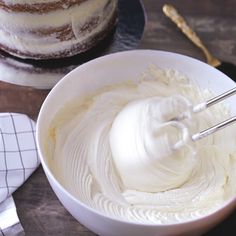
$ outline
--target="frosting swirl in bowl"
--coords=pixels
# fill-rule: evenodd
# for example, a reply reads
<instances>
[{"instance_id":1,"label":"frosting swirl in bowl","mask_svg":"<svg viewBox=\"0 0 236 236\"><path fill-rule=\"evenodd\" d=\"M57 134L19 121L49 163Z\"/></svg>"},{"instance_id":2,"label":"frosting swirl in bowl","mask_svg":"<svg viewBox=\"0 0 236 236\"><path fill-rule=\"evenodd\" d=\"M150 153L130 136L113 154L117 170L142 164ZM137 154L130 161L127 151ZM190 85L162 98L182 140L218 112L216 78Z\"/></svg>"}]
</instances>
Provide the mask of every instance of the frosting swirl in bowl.
<instances>
[{"instance_id":1,"label":"frosting swirl in bowl","mask_svg":"<svg viewBox=\"0 0 236 236\"><path fill-rule=\"evenodd\" d=\"M51 157L49 165L53 173L61 184L73 195L92 208L109 216L127 220L133 222L166 224L186 221L200 217L214 211L219 207L236 192L234 171L236 166L234 127L228 128L197 142L194 146L196 153L194 157L194 163L189 170L183 181L178 181L178 185L155 191L144 191L139 189L127 188L115 166L110 145L110 133L114 120L127 104L137 101L144 101L152 97L165 98L176 94L186 97L191 103L196 104L211 96L210 91L201 91L191 82L181 74L175 71L166 71L158 70L138 82L129 82L104 88L92 96L79 99L68 104L57 114L51 125L48 139L46 143L48 151ZM204 129L224 119L229 117L229 112L225 106L219 104L184 121L191 133Z\"/></svg>"},{"instance_id":2,"label":"frosting swirl in bowl","mask_svg":"<svg viewBox=\"0 0 236 236\"><path fill-rule=\"evenodd\" d=\"M188 109L189 103L180 102L180 97L175 96L166 98L154 97L134 101L129 103L118 113L113 122L110 132L110 146L114 162L125 188L130 189L153 193L163 191L179 187L186 181L193 170L195 161L195 152L191 146L187 144L178 150L173 150L175 145L185 139L189 139L188 130L181 122L171 121L167 118L173 118L184 112Z\"/></svg>"}]
</instances>

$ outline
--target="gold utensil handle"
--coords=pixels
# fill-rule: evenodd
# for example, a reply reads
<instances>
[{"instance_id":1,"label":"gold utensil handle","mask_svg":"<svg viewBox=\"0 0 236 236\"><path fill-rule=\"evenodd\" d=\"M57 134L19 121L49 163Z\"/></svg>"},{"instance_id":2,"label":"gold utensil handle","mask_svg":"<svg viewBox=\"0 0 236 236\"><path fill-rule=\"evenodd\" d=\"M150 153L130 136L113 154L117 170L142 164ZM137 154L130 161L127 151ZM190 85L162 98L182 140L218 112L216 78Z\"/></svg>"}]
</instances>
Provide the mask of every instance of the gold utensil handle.
<instances>
[{"instance_id":1,"label":"gold utensil handle","mask_svg":"<svg viewBox=\"0 0 236 236\"><path fill-rule=\"evenodd\" d=\"M215 67L221 64L221 62L212 55L205 46L201 40L197 35L188 25L184 19L173 6L169 4L165 4L163 7L163 11L167 17L169 17L181 30L194 44L202 50L207 60L207 63Z\"/></svg>"}]
</instances>

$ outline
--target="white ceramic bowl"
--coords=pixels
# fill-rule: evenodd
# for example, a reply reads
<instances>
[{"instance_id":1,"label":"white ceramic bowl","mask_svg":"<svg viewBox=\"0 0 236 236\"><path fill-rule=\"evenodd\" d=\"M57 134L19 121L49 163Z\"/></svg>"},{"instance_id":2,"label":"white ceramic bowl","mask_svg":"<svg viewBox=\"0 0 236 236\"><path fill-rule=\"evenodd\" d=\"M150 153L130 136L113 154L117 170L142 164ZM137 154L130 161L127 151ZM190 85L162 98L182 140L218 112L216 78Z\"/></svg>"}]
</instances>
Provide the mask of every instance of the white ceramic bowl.
<instances>
[{"instance_id":1,"label":"white ceramic bowl","mask_svg":"<svg viewBox=\"0 0 236 236\"><path fill-rule=\"evenodd\" d=\"M138 50L118 53L106 56L93 60L78 67L62 79L52 90L49 94L44 103L39 114L37 125L37 143L43 168L52 187L58 197L67 210L81 223L94 232L99 235L106 236L128 236L133 235L137 236L180 235L199 235L205 232L225 218L235 207L236 203L236 196L225 204L221 209L207 216L198 219L183 223L164 225L149 225L126 222L105 216L100 212L98 212L82 203L63 188L52 173L49 167L46 153L44 149L43 143L49 128L50 123L57 111L67 102L79 96L87 95L100 88L106 85L118 83L132 79L138 79L141 73L151 64L157 65L160 68L173 68L183 72L190 78L195 78L200 87L204 88L208 87L217 94L221 93L235 86L235 83L225 75L211 66L192 58L185 56L167 52L150 50ZM231 98L227 100L233 115L236 114L235 98Z\"/></svg>"}]
</instances>

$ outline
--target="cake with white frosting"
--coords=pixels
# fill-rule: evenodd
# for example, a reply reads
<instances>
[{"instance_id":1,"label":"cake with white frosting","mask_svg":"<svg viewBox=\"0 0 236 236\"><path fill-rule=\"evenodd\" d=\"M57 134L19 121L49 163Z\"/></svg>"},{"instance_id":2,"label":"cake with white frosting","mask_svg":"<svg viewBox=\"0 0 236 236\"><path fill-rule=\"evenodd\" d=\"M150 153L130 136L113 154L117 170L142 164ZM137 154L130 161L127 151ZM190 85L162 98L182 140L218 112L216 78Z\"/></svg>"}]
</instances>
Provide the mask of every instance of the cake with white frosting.
<instances>
[{"instance_id":1,"label":"cake with white frosting","mask_svg":"<svg viewBox=\"0 0 236 236\"><path fill-rule=\"evenodd\" d=\"M24 58L41 59L45 59L69 57L88 50L94 46L106 36L113 28L116 22L117 16L117 0L29 0L0 0L0 49L18 57Z\"/></svg>"}]
</instances>

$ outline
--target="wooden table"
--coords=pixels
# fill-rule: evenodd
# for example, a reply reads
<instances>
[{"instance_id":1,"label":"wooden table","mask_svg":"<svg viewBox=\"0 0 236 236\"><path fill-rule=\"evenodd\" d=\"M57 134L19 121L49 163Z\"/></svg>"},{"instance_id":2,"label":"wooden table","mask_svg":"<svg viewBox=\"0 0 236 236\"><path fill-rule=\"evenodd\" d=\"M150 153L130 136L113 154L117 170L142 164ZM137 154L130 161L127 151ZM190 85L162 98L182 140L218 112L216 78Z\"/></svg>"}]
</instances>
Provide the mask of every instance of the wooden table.
<instances>
[{"instance_id":1,"label":"wooden table","mask_svg":"<svg viewBox=\"0 0 236 236\"><path fill-rule=\"evenodd\" d=\"M53 192L46 178L41 166L40 166L24 185L14 193L14 197L20 219L27 235L39 236L44 235L70 235L91 236L95 235L76 221L63 207ZM187 0L168 1L168 3L173 3L185 17L189 23L199 34L206 45L215 56L223 60L232 62L236 64L236 24L236 1L232 0L207 0L203 1ZM200 51L187 40L170 20L165 17L162 12L162 6L166 1L160 0L143 0L147 15L147 21L143 38L140 44L140 48L156 49L176 52L194 57L204 61L205 59ZM23 112L36 119L41 105L45 97L49 91L42 90L28 89L18 86L0 82L0 111ZM234 213L214 229L206 234L208 236L218 235L235 235L236 221L236 210Z\"/></svg>"}]
</instances>

